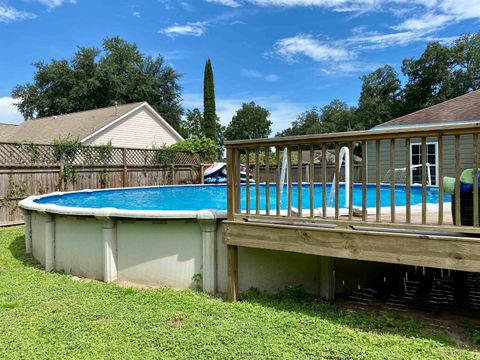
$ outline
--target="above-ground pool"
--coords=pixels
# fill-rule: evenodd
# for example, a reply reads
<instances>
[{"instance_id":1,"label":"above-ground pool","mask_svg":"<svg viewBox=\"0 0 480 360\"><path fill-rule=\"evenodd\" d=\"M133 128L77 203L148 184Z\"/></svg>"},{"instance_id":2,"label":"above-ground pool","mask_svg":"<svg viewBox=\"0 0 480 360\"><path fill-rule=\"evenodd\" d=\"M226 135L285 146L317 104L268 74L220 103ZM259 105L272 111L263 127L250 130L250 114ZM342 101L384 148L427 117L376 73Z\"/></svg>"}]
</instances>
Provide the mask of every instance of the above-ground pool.
<instances>
[{"instance_id":1,"label":"above-ground pool","mask_svg":"<svg viewBox=\"0 0 480 360\"><path fill-rule=\"evenodd\" d=\"M225 292L227 288L227 250L222 234L227 207L227 187L223 185L187 185L175 186L114 189L51 194L30 197L20 202L25 218L25 232L26 252L31 253L49 271L60 271L82 277L110 282L114 281L152 286L169 286L177 288L199 287L208 292ZM329 288L318 284L326 278L337 279L336 292L343 291L363 284L358 278L359 273L367 279L373 279L380 265L359 268L352 260L335 259L314 255L243 247L238 249L239 275L239 287L241 291L254 287L264 291L275 292L288 286L302 285L308 292L320 295ZM397 185L395 189L395 202L398 207L405 206L405 186ZM368 211L375 208L375 185L367 185L367 203ZM381 184L381 207L390 206L390 186ZM411 186L411 202L413 206L422 204L421 187ZM429 206L438 202L438 188L428 186L426 194ZM322 208L322 184L315 184L315 208ZM361 185L355 183L353 193L353 204L361 207ZM276 209L276 184L270 184L270 207ZM302 208L309 208L309 184L304 184ZM260 187L260 209L265 209L266 188L263 183ZM294 184L292 190L292 206L298 207L298 185ZM252 210L256 206L255 197L256 185L250 184ZM283 191L281 208L285 211L287 202L287 187ZM246 186L241 187L242 210L245 210ZM340 208L344 204L345 188L340 184ZM351 274L355 274L356 282L350 282ZM328 197L332 184L328 184L326 192Z\"/></svg>"},{"instance_id":2,"label":"above-ground pool","mask_svg":"<svg viewBox=\"0 0 480 360\"><path fill-rule=\"evenodd\" d=\"M117 189L96 191L85 191L46 196L33 200L39 204L52 204L63 207L84 208L114 208L120 210L180 211L196 211L204 209L227 211L227 185L192 185L190 186L173 186ZM395 185L395 206L406 206L406 187L402 185ZM390 185L382 184L380 188L380 203L382 207L390 206ZM376 185L367 183L367 207L376 207ZM419 205L422 201L422 195L421 186L411 186L411 205ZM353 184L353 205L362 207L362 184ZM439 196L438 187L427 187L426 200L428 204L437 204ZM314 205L318 208L322 206L322 184L314 184ZM302 207L309 208L309 184L302 184ZM271 209L276 209L276 184L270 184L270 205ZM266 209L266 187L263 183L260 187L260 209ZM298 187L296 183L292 187L292 205L298 208ZM345 185L340 183L339 207L345 207ZM327 201L327 206L335 206L334 196L329 203L330 192L332 185L328 183L326 187ZM251 209L255 209L255 185L253 183L250 187ZM246 188L244 184L241 189L241 208L246 209ZM287 206L287 187L284 186L281 204L281 209L286 210Z\"/></svg>"}]
</instances>

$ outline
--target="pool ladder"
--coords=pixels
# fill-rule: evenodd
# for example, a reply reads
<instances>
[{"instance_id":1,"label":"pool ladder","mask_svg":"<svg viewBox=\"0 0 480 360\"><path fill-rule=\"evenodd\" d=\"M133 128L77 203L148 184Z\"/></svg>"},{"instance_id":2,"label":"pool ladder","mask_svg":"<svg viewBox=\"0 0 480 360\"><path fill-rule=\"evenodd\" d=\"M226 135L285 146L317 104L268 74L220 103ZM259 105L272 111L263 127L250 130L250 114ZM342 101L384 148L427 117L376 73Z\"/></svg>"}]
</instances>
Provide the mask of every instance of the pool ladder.
<instances>
[{"instance_id":1,"label":"pool ladder","mask_svg":"<svg viewBox=\"0 0 480 360\"><path fill-rule=\"evenodd\" d=\"M341 168L343 163L345 163L345 177L344 181L345 187L345 208L349 209L350 186L349 187L350 181L350 149L345 146L340 149L339 153L339 157L338 172L340 173ZM328 201L328 206L332 207L335 191L336 171L333 176L333 180ZM322 161L326 161L326 159L322 159Z\"/></svg>"}]
</instances>

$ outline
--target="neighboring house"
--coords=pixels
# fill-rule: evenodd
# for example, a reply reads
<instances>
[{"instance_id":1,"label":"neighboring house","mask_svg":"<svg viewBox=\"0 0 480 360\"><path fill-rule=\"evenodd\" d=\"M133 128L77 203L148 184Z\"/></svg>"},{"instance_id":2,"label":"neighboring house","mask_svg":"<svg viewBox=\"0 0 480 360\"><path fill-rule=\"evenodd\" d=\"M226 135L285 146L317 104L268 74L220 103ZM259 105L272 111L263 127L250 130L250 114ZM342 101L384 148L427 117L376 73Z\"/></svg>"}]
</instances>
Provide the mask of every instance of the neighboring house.
<instances>
[{"instance_id":1,"label":"neighboring house","mask_svg":"<svg viewBox=\"0 0 480 360\"><path fill-rule=\"evenodd\" d=\"M12 124L8 124L0 123L0 142L4 142L7 141L8 137L12 135L18 128L18 125Z\"/></svg>"},{"instance_id":2,"label":"neighboring house","mask_svg":"<svg viewBox=\"0 0 480 360\"><path fill-rule=\"evenodd\" d=\"M474 123L480 121L480 90L472 92L412 113L375 126L372 130L380 129L393 131L400 129L427 126ZM448 136L443 138L443 167L445 176L455 176L455 165L454 136ZM427 161L430 165L432 185L438 185L438 138L427 138ZM472 168L472 136L462 136L460 141L461 147L461 168ZM381 171L381 181L390 176L387 172L390 168L390 141L381 141L380 149ZM376 160L375 147L375 142L369 141L367 145L367 182L376 182L375 173ZM396 140L395 145L395 169L401 169L406 167L406 152L404 140ZM422 152L421 139L411 139L410 149L411 157L410 161L413 166L421 164L421 156ZM412 168L409 175L412 183L421 183L422 174L421 167ZM405 170L403 178L409 173ZM397 170L397 175L401 174L401 170ZM401 181L400 175L396 182Z\"/></svg>"},{"instance_id":3,"label":"neighboring house","mask_svg":"<svg viewBox=\"0 0 480 360\"><path fill-rule=\"evenodd\" d=\"M37 144L50 144L56 139L78 139L83 145L102 145L111 142L114 147L133 148L152 148L172 145L183 139L147 102L140 102L60 115L28 120L17 126L7 125L0 125L0 141L7 142L29 142Z\"/></svg>"}]
</instances>

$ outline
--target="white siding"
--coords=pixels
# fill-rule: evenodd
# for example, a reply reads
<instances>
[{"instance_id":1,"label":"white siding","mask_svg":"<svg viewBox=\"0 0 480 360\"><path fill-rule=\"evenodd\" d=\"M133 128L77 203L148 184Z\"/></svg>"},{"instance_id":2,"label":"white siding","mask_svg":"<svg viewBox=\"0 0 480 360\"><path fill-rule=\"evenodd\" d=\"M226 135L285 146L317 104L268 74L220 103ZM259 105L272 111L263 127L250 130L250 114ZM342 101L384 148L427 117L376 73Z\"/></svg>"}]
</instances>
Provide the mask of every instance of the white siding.
<instances>
[{"instance_id":1,"label":"white siding","mask_svg":"<svg viewBox=\"0 0 480 360\"><path fill-rule=\"evenodd\" d=\"M141 108L136 112L115 124L84 142L87 145L100 145L105 144L111 141L114 147L143 148L147 148L167 146L171 145L179 141L172 131L155 118L153 114L145 108Z\"/></svg>"}]
</instances>

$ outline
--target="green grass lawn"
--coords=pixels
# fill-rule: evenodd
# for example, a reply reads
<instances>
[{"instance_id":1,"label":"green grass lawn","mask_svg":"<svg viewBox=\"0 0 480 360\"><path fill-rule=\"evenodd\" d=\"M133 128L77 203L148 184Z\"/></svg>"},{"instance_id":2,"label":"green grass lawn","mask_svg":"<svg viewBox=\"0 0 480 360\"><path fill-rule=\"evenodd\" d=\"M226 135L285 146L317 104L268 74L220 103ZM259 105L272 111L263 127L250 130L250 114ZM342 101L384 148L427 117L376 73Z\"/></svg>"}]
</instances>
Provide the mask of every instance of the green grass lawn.
<instances>
[{"instance_id":1,"label":"green grass lawn","mask_svg":"<svg viewBox=\"0 0 480 360\"><path fill-rule=\"evenodd\" d=\"M272 297L257 295L252 292L242 301L232 304L199 292L164 289L139 290L91 281L79 281L67 275L45 272L31 259L24 256L23 227L0 230L0 359L68 358L83 359L105 358L112 359L178 358L189 359L231 358L346 359L433 359L437 358L472 359L478 356L468 344L458 345L446 333L432 332L418 320L400 317L356 312L317 302L295 300L294 296Z\"/></svg>"}]
</instances>

